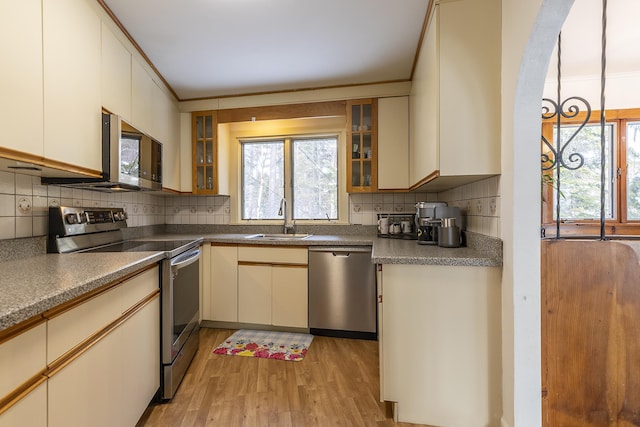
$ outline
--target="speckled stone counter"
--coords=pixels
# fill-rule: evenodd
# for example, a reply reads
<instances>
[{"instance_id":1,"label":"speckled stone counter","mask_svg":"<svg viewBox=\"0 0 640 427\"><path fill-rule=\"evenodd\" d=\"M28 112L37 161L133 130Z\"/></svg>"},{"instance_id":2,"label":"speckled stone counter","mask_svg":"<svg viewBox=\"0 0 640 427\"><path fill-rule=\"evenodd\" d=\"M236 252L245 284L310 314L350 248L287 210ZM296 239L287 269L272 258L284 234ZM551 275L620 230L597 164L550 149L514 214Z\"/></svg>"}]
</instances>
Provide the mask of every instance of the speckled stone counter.
<instances>
[{"instance_id":1,"label":"speckled stone counter","mask_svg":"<svg viewBox=\"0 0 640 427\"><path fill-rule=\"evenodd\" d=\"M23 321L146 266L164 259L164 252L128 252L124 253L76 254L52 254L29 256L0 262L0 331ZM339 235L319 234L300 240L268 240L247 238L247 234L222 233L202 234L189 232L185 233L167 233L145 236L143 240L179 240L204 238L204 242L240 244L315 246L372 246L372 262L383 264L406 264L502 267L502 245L501 240L466 232L466 247L452 249L426 245L418 245L415 240L379 238L370 234L344 234Z\"/></svg>"},{"instance_id":2,"label":"speckled stone counter","mask_svg":"<svg viewBox=\"0 0 640 427\"><path fill-rule=\"evenodd\" d=\"M47 254L8 261L0 262L0 331L33 317L83 294L105 285L151 264L161 261L165 257L163 252L134 252L128 253L70 254Z\"/></svg>"},{"instance_id":3,"label":"speckled stone counter","mask_svg":"<svg viewBox=\"0 0 640 427\"><path fill-rule=\"evenodd\" d=\"M271 240L247 238L248 234L223 234L204 234L204 241L213 243L248 244L300 246L372 246L372 262L383 264L411 264L434 265L494 267L502 267L502 243L500 239L494 238L473 233L465 233L466 243L464 247L456 248L442 248L435 245L418 245L416 240L381 238L369 235L313 235L305 239L281 240ZM170 238L185 239L200 237L192 234L166 234L156 237L164 239Z\"/></svg>"},{"instance_id":4,"label":"speckled stone counter","mask_svg":"<svg viewBox=\"0 0 640 427\"><path fill-rule=\"evenodd\" d=\"M373 246L372 257L372 262L380 264L408 264L431 265L462 266L493 267L502 267L502 262L501 252L483 250L476 247L442 248L435 245L418 245L415 241L411 242L407 241L378 238Z\"/></svg>"}]
</instances>

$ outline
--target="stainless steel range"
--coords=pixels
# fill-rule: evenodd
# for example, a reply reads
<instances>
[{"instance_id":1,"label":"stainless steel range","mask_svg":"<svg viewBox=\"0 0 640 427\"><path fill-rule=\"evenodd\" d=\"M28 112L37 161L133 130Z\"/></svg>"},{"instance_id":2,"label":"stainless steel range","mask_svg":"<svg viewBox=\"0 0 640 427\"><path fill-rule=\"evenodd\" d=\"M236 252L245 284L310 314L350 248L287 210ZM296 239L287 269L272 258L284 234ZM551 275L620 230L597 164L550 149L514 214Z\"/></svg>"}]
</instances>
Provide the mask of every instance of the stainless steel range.
<instances>
[{"instance_id":1,"label":"stainless steel range","mask_svg":"<svg viewBox=\"0 0 640 427\"><path fill-rule=\"evenodd\" d=\"M160 395L161 400L167 400L173 397L183 377L198 348L199 312L199 264L200 254L199 245L202 239L186 240L124 240L122 229L127 227L125 211L121 208L99 208L53 207L49 209L49 225L48 252L52 253L105 252L135 252L148 251L165 253L165 258L161 264L161 318L159 324L161 335L161 346L160 353L162 370L161 375L162 381Z\"/></svg>"}]
</instances>

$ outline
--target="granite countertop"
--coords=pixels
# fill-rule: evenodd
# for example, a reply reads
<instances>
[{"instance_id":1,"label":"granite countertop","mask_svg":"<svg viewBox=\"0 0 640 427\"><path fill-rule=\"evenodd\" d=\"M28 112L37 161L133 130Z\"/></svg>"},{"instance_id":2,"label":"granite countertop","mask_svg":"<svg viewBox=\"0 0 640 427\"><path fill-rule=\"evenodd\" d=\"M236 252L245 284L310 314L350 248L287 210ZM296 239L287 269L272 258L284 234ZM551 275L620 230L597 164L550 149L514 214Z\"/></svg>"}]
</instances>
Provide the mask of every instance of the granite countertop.
<instances>
[{"instance_id":1,"label":"granite countertop","mask_svg":"<svg viewBox=\"0 0 640 427\"><path fill-rule=\"evenodd\" d=\"M368 235L312 235L306 239L280 240L271 240L246 238L248 234L207 234L203 236L190 234L166 234L155 237L159 239L189 239L199 237L204 237L204 242L233 244L287 246L372 246L372 263L389 264L437 265L460 266L502 267L502 245L500 239L492 238L472 233L466 233L466 246L458 248L442 248L435 245L418 245L416 240L411 240L384 238Z\"/></svg>"},{"instance_id":2,"label":"granite countertop","mask_svg":"<svg viewBox=\"0 0 640 427\"><path fill-rule=\"evenodd\" d=\"M151 264L161 261L164 257L164 252L132 252L130 253L54 254L40 255L17 260L0 262L0 331L33 317L72 299L116 280Z\"/></svg>"},{"instance_id":3,"label":"granite countertop","mask_svg":"<svg viewBox=\"0 0 640 427\"><path fill-rule=\"evenodd\" d=\"M44 254L0 262L0 331L33 317L85 293L123 277L132 272L164 259L165 252L127 252L113 253ZM247 234L219 233L210 234L184 233L163 233L145 237L141 240L175 240L198 239L211 243L309 247L318 246L372 246L372 263L499 267L502 265L502 245L501 240L466 232L466 247L452 249L429 245L418 245L415 240L380 238L373 235L330 235L316 234L304 239L283 241L279 240L247 239Z\"/></svg>"}]
</instances>

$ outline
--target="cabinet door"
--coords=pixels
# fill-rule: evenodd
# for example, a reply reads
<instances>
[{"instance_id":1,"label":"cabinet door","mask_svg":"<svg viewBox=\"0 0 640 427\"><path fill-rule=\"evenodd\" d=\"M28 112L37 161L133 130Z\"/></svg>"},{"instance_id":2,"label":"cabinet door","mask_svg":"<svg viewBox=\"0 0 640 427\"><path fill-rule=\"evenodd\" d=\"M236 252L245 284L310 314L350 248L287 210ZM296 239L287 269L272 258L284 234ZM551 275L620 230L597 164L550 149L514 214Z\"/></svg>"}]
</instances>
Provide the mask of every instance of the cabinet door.
<instances>
[{"instance_id":1,"label":"cabinet door","mask_svg":"<svg viewBox=\"0 0 640 427\"><path fill-rule=\"evenodd\" d=\"M127 121L131 122L131 65L132 59L131 54L121 42L116 37L108 27L103 22L102 29L101 77L102 83L102 106L111 112L121 116Z\"/></svg>"},{"instance_id":2,"label":"cabinet door","mask_svg":"<svg viewBox=\"0 0 640 427\"><path fill-rule=\"evenodd\" d=\"M305 266L280 266L274 265L271 272L272 288L271 313L272 311L272 324L278 326L308 328L308 268Z\"/></svg>"},{"instance_id":3,"label":"cabinet door","mask_svg":"<svg viewBox=\"0 0 640 427\"><path fill-rule=\"evenodd\" d=\"M238 322L238 268L237 264L238 258L236 246L211 246L211 311L210 320L234 322Z\"/></svg>"},{"instance_id":4,"label":"cabinet door","mask_svg":"<svg viewBox=\"0 0 640 427\"><path fill-rule=\"evenodd\" d=\"M42 2L43 16L44 121L44 154L46 158L101 172L101 57L101 23L99 18L86 0L57 0Z\"/></svg>"},{"instance_id":5,"label":"cabinet door","mask_svg":"<svg viewBox=\"0 0 640 427\"><path fill-rule=\"evenodd\" d=\"M0 1L0 56L2 63L0 71L0 127L4 133L0 146L38 156L43 156L43 114L42 33L41 0L23 0L19 1Z\"/></svg>"},{"instance_id":6,"label":"cabinet door","mask_svg":"<svg viewBox=\"0 0 640 427\"><path fill-rule=\"evenodd\" d=\"M125 394L120 396L121 413L122 417L120 426L135 426L160 386L160 301L157 297L147 304L121 326L122 344L119 355L122 359L122 367L121 378Z\"/></svg>"},{"instance_id":7,"label":"cabinet door","mask_svg":"<svg viewBox=\"0 0 640 427\"><path fill-rule=\"evenodd\" d=\"M39 427L47 427L47 383L43 382L22 399L5 412L0 415L0 427L14 427L18 426Z\"/></svg>"},{"instance_id":8,"label":"cabinet door","mask_svg":"<svg viewBox=\"0 0 640 427\"><path fill-rule=\"evenodd\" d=\"M500 114L495 113L501 110L500 65L501 61L499 49L494 48L501 44L500 15L501 2L497 0L442 2L437 6L439 19L438 26L439 72L439 119L440 171L443 176L500 174Z\"/></svg>"},{"instance_id":9,"label":"cabinet door","mask_svg":"<svg viewBox=\"0 0 640 427\"><path fill-rule=\"evenodd\" d=\"M205 111L192 114L192 180L192 190L194 194L218 194L218 167L217 132L217 112L213 111Z\"/></svg>"},{"instance_id":10,"label":"cabinet door","mask_svg":"<svg viewBox=\"0 0 640 427\"><path fill-rule=\"evenodd\" d=\"M347 102L347 139L348 143L347 164L347 192L370 192L377 191L377 99L367 99Z\"/></svg>"},{"instance_id":11,"label":"cabinet door","mask_svg":"<svg viewBox=\"0 0 640 427\"><path fill-rule=\"evenodd\" d=\"M250 323L271 325L271 266L267 265L238 265L238 321L244 323Z\"/></svg>"},{"instance_id":12,"label":"cabinet door","mask_svg":"<svg viewBox=\"0 0 640 427\"><path fill-rule=\"evenodd\" d=\"M440 169L438 148L439 144L439 102L440 96L439 83L438 33L438 28L439 5L436 5L425 35L415 73L410 99L410 134L409 138L411 158L410 175L410 184L414 185Z\"/></svg>"},{"instance_id":13,"label":"cabinet door","mask_svg":"<svg viewBox=\"0 0 640 427\"><path fill-rule=\"evenodd\" d=\"M378 190L407 190L409 186L409 110L408 97L400 97L384 98L378 99L378 154L377 158L378 168Z\"/></svg>"},{"instance_id":14,"label":"cabinet door","mask_svg":"<svg viewBox=\"0 0 640 427\"><path fill-rule=\"evenodd\" d=\"M180 191L180 116L177 103L172 97L164 92L155 81L153 89L153 126L151 132L152 136L162 143L163 147L163 188Z\"/></svg>"},{"instance_id":15,"label":"cabinet door","mask_svg":"<svg viewBox=\"0 0 640 427\"><path fill-rule=\"evenodd\" d=\"M132 76L132 125L138 129L152 135L153 117L153 94L155 84L142 64L140 64L137 60L133 59L131 72Z\"/></svg>"},{"instance_id":16,"label":"cabinet door","mask_svg":"<svg viewBox=\"0 0 640 427\"><path fill-rule=\"evenodd\" d=\"M51 376L48 381L48 427L108 427L126 425L121 422L122 408L119 406L125 391L122 381L122 360L123 354L128 354L132 351L121 346L122 340L118 328L59 371Z\"/></svg>"}]
</instances>

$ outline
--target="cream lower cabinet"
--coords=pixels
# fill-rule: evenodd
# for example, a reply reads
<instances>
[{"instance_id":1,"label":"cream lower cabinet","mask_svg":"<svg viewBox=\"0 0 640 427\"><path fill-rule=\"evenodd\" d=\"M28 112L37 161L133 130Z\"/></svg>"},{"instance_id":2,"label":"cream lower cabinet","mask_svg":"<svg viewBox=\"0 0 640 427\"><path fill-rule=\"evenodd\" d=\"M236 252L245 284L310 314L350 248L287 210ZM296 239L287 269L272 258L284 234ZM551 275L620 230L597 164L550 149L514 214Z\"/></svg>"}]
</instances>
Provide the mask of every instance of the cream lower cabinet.
<instances>
[{"instance_id":1,"label":"cream lower cabinet","mask_svg":"<svg viewBox=\"0 0 640 427\"><path fill-rule=\"evenodd\" d=\"M48 382L48 427L99 426L135 426L159 387L159 335L153 331L159 331L159 299L157 297L128 320L94 345L51 376Z\"/></svg>"},{"instance_id":2,"label":"cream lower cabinet","mask_svg":"<svg viewBox=\"0 0 640 427\"><path fill-rule=\"evenodd\" d=\"M272 282L271 273L272 267L269 265L243 265L238 265L238 321L244 323L250 323L270 325L272 312L271 301Z\"/></svg>"},{"instance_id":3,"label":"cream lower cabinet","mask_svg":"<svg viewBox=\"0 0 640 427\"><path fill-rule=\"evenodd\" d=\"M19 325L15 331L7 330L0 334L0 427L27 426L71 427L76 426L135 426L160 386L160 336L159 267L153 266L108 287L80 297L76 300L46 312L34 325Z\"/></svg>"},{"instance_id":4,"label":"cream lower cabinet","mask_svg":"<svg viewBox=\"0 0 640 427\"><path fill-rule=\"evenodd\" d=\"M238 246L214 245L210 246L210 272L209 291L203 293L203 319L208 320L230 322L238 322Z\"/></svg>"},{"instance_id":5,"label":"cream lower cabinet","mask_svg":"<svg viewBox=\"0 0 640 427\"><path fill-rule=\"evenodd\" d=\"M46 377L44 373L46 369L46 324L43 318L39 323L34 326L18 331L5 340L0 337L0 427L29 426L47 426L47 408ZM7 401L14 400L8 397L13 395L17 403L13 404Z\"/></svg>"},{"instance_id":6,"label":"cream lower cabinet","mask_svg":"<svg viewBox=\"0 0 640 427\"><path fill-rule=\"evenodd\" d=\"M39 427L47 427L47 385L45 379L25 396L14 405L7 409L4 413L0 414L0 427L14 427L18 426Z\"/></svg>"},{"instance_id":7,"label":"cream lower cabinet","mask_svg":"<svg viewBox=\"0 0 640 427\"><path fill-rule=\"evenodd\" d=\"M287 327L308 328L308 248L239 246L238 251L238 321L242 323L249 323Z\"/></svg>"},{"instance_id":8,"label":"cream lower cabinet","mask_svg":"<svg viewBox=\"0 0 640 427\"><path fill-rule=\"evenodd\" d=\"M380 364L381 368L381 392L383 400L394 402L394 418L401 422L453 427L499 427L501 412L501 269L485 267L384 264L379 275L382 311L378 314L382 317Z\"/></svg>"},{"instance_id":9,"label":"cream lower cabinet","mask_svg":"<svg viewBox=\"0 0 640 427\"><path fill-rule=\"evenodd\" d=\"M271 323L276 326L280 326L308 328L308 268L299 266L281 266L273 265L271 272L272 285L271 292Z\"/></svg>"}]
</instances>

